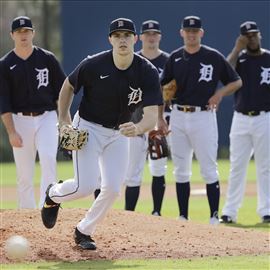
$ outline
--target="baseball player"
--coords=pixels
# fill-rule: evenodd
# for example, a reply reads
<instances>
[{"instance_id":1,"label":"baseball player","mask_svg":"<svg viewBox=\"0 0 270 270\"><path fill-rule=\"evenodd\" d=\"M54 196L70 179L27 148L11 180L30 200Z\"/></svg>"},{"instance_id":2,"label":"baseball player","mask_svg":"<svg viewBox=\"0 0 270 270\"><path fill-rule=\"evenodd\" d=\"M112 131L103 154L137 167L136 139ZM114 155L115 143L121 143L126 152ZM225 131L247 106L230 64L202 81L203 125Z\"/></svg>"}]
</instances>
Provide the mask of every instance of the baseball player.
<instances>
[{"instance_id":1,"label":"baseball player","mask_svg":"<svg viewBox=\"0 0 270 270\"><path fill-rule=\"evenodd\" d=\"M238 210L244 195L246 171L250 159L254 152L257 176L258 201L257 210L258 213L264 223L270 223L270 53L268 50L261 48L261 34L257 26L256 22L248 21L241 24L240 29L241 35L237 38L235 46L228 57L228 61L233 65L243 81L243 86L235 94L235 111L233 117L230 135L230 162L231 166L227 194L226 202L222 212L221 223L236 223Z\"/></svg>"},{"instance_id":2,"label":"baseball player","mask_svg":"<svg viewBox=\"0 0 270 270\"><path fill-rule=\"evenodd\" d=\"M73 158L75 178L48 187L46 200L41 212L44 225L48 228L52 228L56 222L60 203L80 198L91 194L100 184L98 179L101 172L101 190L93 204L82 220L78 223L74 234L75 242L80 248L94 250L96 245L92 237L98 223L102 220L113 203L118 196L127 171L128 151L128 137L136 136L154 128L157 121L158 105L162 104L158 72L154 66L148 61L134 53L134 46L137 40L134 23L130 20L125 18L119 18L111 22L109 33L109 41L112 46L112 50L102 52L84 59L66 79L61 89L59 103L59 126L71 123L69 110L74 94L78 93L79 89L83 87L83 97L73 123L76 128L89 130L89 141L81 150L73 152ZM130 121L131 114L136 108L143 104L144 116L140 122L136 124Z\"/></svg>"},{"instance_id":3,"label":"baseball player","mask_svg":"<svg viewBox=\"0 0 270 270\"><path fill-rule=\"evenodd\" d=\"M223 55L216 50L201 44L201 39L204 33L201 23L201 19L196 16L188 16L183 19L180 34L184 42L184 46L172 52L164 68L161 79L161 84L164 85L175 79L177 84L177 90L174 99L172 100L173 106L170 119L171 141L171 148L172 158L175 168L176 186L177 196L180 213L179 219L184 220L188 220L188 207L190 192L190 182L192 158L194 152L201 168L201 173L206 183L206 188L208 200L210 208L210 219L209 223L215 225L219 223L218 215L220 191L216 158L217 160L218 135L216 113L219 104L224 96L231 94L237 90L241 85L241 80L237 74L223 56ZM216 90L219 80L224 86Z\"/></svg>"},{"instance_id":4,"label":"baseball player","mask_svg":"<svg viewBox=\"0 0 270 270\"><path fill-rule=\"evenodd\" d=\"M143 171L148 147L147 138L146 134L140 136L129 138L129 159L127 177L125 182L126 186L125 197L125 209L128 210L134 211L138 200ZM142 42L142 49L137 53L147 59L157 68L159 73L161 73L169 55L163 51L159 49L159 46L161 38L161 32L159 22L153 20L149 20L142 23L140 39ZM165 178L167 158L164 158L153 160L149 157L149 163L150 171L153 176L152 185L153 207L152 215L160 216L161 207L165 190ZM160 110L157 126L157 128L163 130L166 134L167 130L167 125L164 120L164 116L168 121L170 110L167 105L163 117L163 106L160 106L159 110ZM143 113L142 108L138 108L133 115L133 120L136 124L142 117Z\"/></svg>"},{"instance_id":5,"label":"baseball player","mask_svg":"<svg viewBox=\"0 0 270 270\"><path fill-rule=\"evenodd\" d=\"M58 97L65 75L54 55L50 52L33 45L33 40L35 33L30 17L20 16L13 20L11 28L11 36L15 45L14 49L5 55L0 60L0 79L1 83L0 92L0 108L2 120L7 131L10 143L13 148L13 152L16 165L18 190L18 204L19 208L36 208L34 193L33 180L36 155L38 151L41 169L40 200L39 206L41 208L44 202L46 189L49 184L56 180L56 157L58 141L57 120L56 110Z\"/></svg>"}]
</instances>

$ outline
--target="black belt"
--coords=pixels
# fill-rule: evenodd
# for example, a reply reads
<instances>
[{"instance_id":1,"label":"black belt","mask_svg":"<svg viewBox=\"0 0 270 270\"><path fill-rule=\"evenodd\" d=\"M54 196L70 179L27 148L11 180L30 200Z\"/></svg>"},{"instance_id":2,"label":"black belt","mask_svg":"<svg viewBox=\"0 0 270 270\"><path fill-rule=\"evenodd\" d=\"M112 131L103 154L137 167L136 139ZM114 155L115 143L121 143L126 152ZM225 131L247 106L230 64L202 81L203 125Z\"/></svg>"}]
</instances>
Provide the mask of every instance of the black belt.
<instances>
[{"instance_id":1,"label":"black belt","mask_svg":"<svg viewBox=\"0 0 270 270\"><path fill-rule=\"evenodd\" d=\"M257 116L261 114L262 113L269 112L270 110L266 110L264 111L254 111L242 112L238 112L241 113L244 115L251 116Z\"/></svg>"},{"instance_id":2,"label":"black belt","mask_svg":"<svg viewBox=\"0 0 270 270\"><path fill-rule=\"evenodd\" d=\"M199 107L200 110L199 111L205 111L208 109L204 106L205 107L201 106L197 106L181 105L175 105L177 109L177 110L185 112L196 112Z\"/></svg>"},{"instance_id":3,"label":"black belt","mask_svg":"<svg viewBox=\"0 0 270 270\"><path fill-rule=\"evenodd\" d=\"M102 124L101 125L101 126L106 128L115 130L119 130L119 126L106 125Z\"/></svg>"},{"instance_id":4,"label":"black belt","mask_svg":"<svg viewBox=\"0 0 270 270\"><path fill-rule=\"evenodd\" d=\"M43 112L20 112L16 113L19 115L20 114L26 116L34 116L32 117L38 116L44 114L45 111L41 111Z\"/></svg>"}]
</instances>

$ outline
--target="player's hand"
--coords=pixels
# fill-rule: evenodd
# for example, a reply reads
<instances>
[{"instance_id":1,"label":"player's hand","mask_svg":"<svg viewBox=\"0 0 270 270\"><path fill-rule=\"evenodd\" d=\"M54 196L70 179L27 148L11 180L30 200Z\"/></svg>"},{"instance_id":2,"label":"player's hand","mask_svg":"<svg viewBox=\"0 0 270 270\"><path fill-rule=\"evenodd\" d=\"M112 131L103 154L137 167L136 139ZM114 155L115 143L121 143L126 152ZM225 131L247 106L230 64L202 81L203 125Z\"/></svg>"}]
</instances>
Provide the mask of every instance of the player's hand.
<instances>
[{"instance_id":1,"label":"player's hand","mask_svg":"<svg viewBox=\"0 0 270 270\"><path fill-rule=\"evenodd\" d=\"M207 106L208 110L215 111L219 110L218 109L218 107L223 97L223 96L221 92L222 91L218 91L208 100L208 104Z\"/></svg>"},{"instance_id":2,"label":"player's hand","mask_svg":"<svg viewBox=\"0 0 270 270\"><path fill-rule=\"evenodd\" d=\"M237 39L235 45L235 47L239 52L246 48L248 41L247 37L243 35L240 35Z\"/></svg>"},{"instance_id":3,"label":"player's hand","mask_svg":"<svg viewBox=\"0 0 270 270\"><path fill-rule=\"evenodd\" d=\"M21 137L16 131L9 134L9 141L12 147L16 147L19 148L23 146L23 142Z\"/></svg>"},{"instance_id":4,"label":"player's hand","mask_svg":"<svg viewBox=\"0 0 270 270\"><path fill-rule=\"evenodd\" d=\"M162 118L161 120L159 117L157 124L157 129L161 131L162 131L162 133L166 136L170 131L168 129L168 125L165 119Z\"/></svg>"},{"instance_id":5,"label":"player's hand","mask_svg":"<svg viewBox=\"0 0 270 270\"><path fill-rule=\"evenodd\" d=\"M128 123L124 123L120 125L119 124L120 132L121 134L128 137L134 137L141 134L140 133L138 126L136 125L132 122L126 122Z\"/></svg>"}]
</instances>

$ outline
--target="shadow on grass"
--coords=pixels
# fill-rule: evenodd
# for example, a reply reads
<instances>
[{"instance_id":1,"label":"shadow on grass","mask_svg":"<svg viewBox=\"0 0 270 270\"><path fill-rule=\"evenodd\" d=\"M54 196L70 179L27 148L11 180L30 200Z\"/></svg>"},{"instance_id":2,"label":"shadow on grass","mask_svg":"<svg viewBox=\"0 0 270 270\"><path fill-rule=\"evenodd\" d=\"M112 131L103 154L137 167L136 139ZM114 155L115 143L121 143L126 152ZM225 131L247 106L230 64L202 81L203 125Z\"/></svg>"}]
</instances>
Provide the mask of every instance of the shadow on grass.
<instances>
[{"instance_id":1,"label":"shadow on grass","mask_svg":"<svg viewBox=\"0 0 270 270\"><path fill-rule=\"evenodd\" d=\"M93 269L98 270L106 270L126 268L134 269L138 268L142 269L142 264L138 265L134 264L130 265L121 265L117 264L117 261L105 260L101 260L93 261L87 260L89 261L84 261L71 263L65 262L56 263L53 265L40 266L36 269L56 270L81 270L81 269L85 270L89 270Z\"/></svg>"}]
</instances>

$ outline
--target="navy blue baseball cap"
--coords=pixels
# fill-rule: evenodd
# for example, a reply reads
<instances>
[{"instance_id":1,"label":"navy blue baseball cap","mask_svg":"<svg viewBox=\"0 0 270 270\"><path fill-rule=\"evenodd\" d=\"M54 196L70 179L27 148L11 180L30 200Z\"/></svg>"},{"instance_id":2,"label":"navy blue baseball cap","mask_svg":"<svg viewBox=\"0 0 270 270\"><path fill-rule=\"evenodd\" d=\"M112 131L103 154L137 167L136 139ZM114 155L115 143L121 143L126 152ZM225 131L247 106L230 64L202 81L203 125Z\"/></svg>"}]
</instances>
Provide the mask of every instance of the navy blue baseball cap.
<instances>
[{"instance_id":1,"label":"navy blue baseball cap","mask_svg":"<svg viewBox=\"0 0 270 270\"><path fill-rule=\"evenodd\" d=\"M243 23L240 26L240 32L243 36L244 35L248 33L255 32L259 32L259 30L257 26L256 22L252 21L247 21Z\"/></svg>"},{"instance_id":2,"label":"navy blue baseball cap","mask_svg":"<svg viewBox=\"0 0 270 270\"><path fill-rule=\"evenodd\" d=\"M201 19L199 17L195 16L188 16L184 18L182 24L182 28L196 28L201 29L202 27Z\"/></svg>"},{"instance_id":3,"label":"navy blue baseball cap","mask_svg":"<svg viewBox=\"0 0 270 270\"><path fill-rule=\"evenodd\" d=\"M21 16L14 18L12 22L11 28L11 32L13 32L21 28L24 28L33 30L33 26L30 18L25 16Z\"/></svg>"},{"instance_id":4,"label":"navy blue baseball cap","mask_svg":"<svg viewBox=\"0 0 270 270\"><path fill-rule=\"evenodd\" d=\"M144 22L143 21L141 28L141 34L143 34L143 33L152 31L154 32L161 33L159 22L154 20L149 20Z\"/></svg>"},{"instance_id":5,"label":"navy blue baseball cap","mask_svg":"<svg viewBox=\"0 0 270 270\"><path fill-rule=\"evenodd\" d=\"M110 37L112 33L118 31L127 31L133 33L135 36L136 34L136 29L134 24L132 20L125 18L120 18L113 20L110 25L109 34Z\"/></svg>"}]
</instances>

